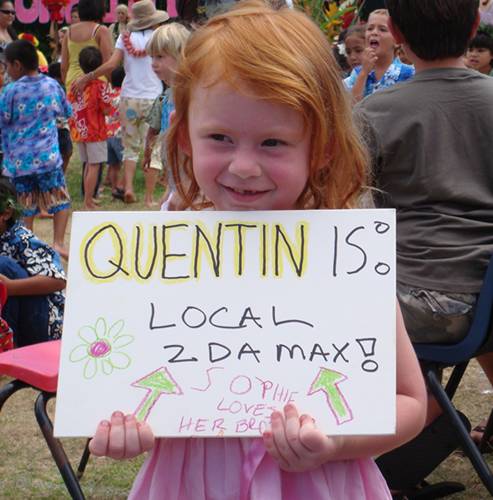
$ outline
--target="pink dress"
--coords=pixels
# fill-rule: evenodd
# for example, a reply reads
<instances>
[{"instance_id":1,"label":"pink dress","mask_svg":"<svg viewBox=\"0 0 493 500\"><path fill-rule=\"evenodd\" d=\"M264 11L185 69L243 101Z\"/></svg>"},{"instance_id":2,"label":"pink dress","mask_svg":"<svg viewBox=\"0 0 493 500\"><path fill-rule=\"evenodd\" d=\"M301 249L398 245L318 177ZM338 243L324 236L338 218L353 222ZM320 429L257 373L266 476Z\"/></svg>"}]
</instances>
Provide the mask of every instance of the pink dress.
<instances>
[{"instance_id":1,"label":"pink dress","mask_svg":"<svg viewBox=\"0 0 493 500\"><path fill-rule=\"evenodd\" d=\"M189 439L178 438L174 439L159 439L140 471L128 499L135 500L298 500L390 500L391 496L385 481L373 460L369 458L355 460L330 462L310 472L296 473L282 471L266 451L261 439L213 438L207 439L199 438Z\"/></svg>"}]
</instances>

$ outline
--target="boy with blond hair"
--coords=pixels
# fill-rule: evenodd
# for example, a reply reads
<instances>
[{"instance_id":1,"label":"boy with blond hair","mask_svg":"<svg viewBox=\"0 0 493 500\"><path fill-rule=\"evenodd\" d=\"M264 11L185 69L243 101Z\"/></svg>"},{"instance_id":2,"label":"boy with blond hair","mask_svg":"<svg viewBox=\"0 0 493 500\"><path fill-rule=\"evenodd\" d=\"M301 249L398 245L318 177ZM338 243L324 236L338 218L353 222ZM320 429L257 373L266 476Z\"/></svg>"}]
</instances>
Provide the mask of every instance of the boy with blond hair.
<instances>
[{"instance_id":1,"label":"boy with blond hair","mask_svg":"<svg viewBox=\"0 0 493 500\"><path fill-rule=\"evenodd\" d=\"M153 202L153 193L159 171L152 168L151 159L151 152L160 134L162 141L161 157L163 166L167 170L167 163L165 151L165 133L169 125L169 117L174 108L171 87L178 61L190 33L184 26L178 23L170 23L159 28L155 31L146 48L147 52L152 58L152 67L157 76L163 81L167 88L162 96L157 98L148 117L149 128L146 139L144 153L143 168L148 171L146 183L146 191L145 200L147 205L151 206ZM174 190L171 175L168 171L167 180L167 201L166 208L172 207L171 198Z\"/></svg>"}]
</instances>

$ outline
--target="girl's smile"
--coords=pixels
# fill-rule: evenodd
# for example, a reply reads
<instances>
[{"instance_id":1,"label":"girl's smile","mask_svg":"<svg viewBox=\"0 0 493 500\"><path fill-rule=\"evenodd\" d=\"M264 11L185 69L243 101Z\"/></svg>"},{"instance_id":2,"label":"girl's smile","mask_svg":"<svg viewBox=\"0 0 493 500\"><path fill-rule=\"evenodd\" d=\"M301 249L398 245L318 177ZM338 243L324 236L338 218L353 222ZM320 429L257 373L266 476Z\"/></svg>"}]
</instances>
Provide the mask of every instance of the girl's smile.
<instances>
[{"instance_id":1,"label":"girl's smile","mask_svg":"<svg viewBox=\"0 0 493 500\"><path fill-rule=\"evenodd\" d=\"M293 209L307 182L309 165L310 137L302 115L287 105L270 102L245 91L241 92L224 83L218 83L208 87L198 85L194 88L189 110L189 144L186 152L192 155L195 176L206 198L211 201L217 210L252 210Z\"/></svg>"}]
</instances>

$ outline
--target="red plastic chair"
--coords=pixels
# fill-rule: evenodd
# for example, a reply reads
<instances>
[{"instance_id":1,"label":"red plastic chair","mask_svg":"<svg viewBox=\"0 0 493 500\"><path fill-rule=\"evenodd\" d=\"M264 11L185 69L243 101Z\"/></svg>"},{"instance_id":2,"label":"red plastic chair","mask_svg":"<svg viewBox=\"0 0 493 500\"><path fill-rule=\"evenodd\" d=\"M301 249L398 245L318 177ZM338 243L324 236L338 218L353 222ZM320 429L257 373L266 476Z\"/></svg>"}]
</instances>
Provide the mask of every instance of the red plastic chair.
<instances>
[{"instance_id":1,"label":"red plastic chair","mask_svg":"<svg viewBox=\"0 0 493 500\"><path fill-rule=\"evenodd\" d=\"M34 408L35 416L55 462L70 494L73 499L85 499L78 479L81 478L89 457L87 444L76 475L73 470L60 441L53 436L53 426L46 409L48 401L56 395L58 376L61 340L56 340L14 349L0 354L0 374L15 378L0 389L0 411L9 397L19 390L25 388L32 388L39 391Z\"/></svg>"}]
</instances>

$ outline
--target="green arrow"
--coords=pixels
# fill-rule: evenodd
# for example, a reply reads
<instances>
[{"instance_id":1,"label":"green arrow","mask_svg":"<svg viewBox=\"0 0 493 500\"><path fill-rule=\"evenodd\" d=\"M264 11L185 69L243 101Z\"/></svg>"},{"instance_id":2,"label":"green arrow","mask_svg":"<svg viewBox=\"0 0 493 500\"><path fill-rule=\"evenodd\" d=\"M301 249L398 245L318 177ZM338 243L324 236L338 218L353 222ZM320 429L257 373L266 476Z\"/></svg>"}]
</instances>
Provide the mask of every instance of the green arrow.
<instances>
[{"instance_id":1,"label":"green arrow","mask_svg":"<svg viewBox=\"0 0 493 500\"><path fill-rule=\"evenodd\" d=\"M330 409L334 415L338 425L352 420L353 418L352 412L338 386L338 384L348 379L345 375L336 371L324 368L321 368L310 388L307 394L311 395L319 391L324 392Z\"/></svg>"},{"instance_id":2,"label":"green arrow","mask_svg":"<svg viewBox=\"0 0 493 500\"><path fill-rule=\"evenodd\" d=\"M154 405L162 394L175 394L179 395L183 394L181 389L170 374L167 368L161 367L156 370L148 374L142 378L130 384L134 387L143 388L147 390L147 394L141 402L134 413L137 420L142 421L146 421Z\"/></svg>"}]
</instances>

